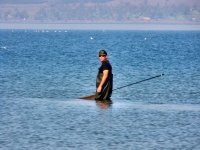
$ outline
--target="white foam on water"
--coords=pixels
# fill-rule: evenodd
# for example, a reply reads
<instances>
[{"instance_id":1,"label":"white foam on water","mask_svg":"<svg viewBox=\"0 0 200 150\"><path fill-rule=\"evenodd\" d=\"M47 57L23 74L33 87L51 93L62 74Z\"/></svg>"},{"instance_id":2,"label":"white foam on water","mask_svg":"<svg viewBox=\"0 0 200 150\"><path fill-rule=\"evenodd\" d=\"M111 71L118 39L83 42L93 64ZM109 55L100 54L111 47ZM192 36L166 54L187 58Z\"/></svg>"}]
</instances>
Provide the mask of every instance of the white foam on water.
<instances>
[{"instance_id":1,"label":"white foam on water","mask_svg":"<svg viewBox=\"0 0 200 150\"><path fill-rule=\"evenodd\" d=\"M8 48L4 46L2 47L0 48L2 49L6 49Z\"/></svg>"}]
</instances>

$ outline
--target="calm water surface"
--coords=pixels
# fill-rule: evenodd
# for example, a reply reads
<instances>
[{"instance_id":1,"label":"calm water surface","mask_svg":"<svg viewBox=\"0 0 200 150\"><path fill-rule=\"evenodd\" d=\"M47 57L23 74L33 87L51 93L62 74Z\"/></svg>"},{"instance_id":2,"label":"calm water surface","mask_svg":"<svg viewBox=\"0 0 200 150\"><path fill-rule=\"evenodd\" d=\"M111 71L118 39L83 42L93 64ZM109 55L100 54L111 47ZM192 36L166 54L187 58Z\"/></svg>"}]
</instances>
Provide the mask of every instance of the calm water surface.
<instances>
[{"instance_id":1,"label":"calm water surface","mask_svg":"<svg viewBox=\"0 0 200 150\"><path fill-rule=\"evenodd\" d=\"M0 149L4 150L23 149L52 149L87 150L123 149L138 150L145 149L149 150L156 149L161 150L165 149L170 150L176 149L185 150L200 150L200 144L200 50L200 31L72 31L59 31L9 30L0 30L0 49L0 143ZM89 95L94 93L95 89L95 80L98 69L100 65L98 54L100 49L107 49L109 59L113 67L114 81L114 89L135 82L164 73L166 75L154 79L113 91L112 100L112 104L98 102L78 99L78 97Z\"/></svg>"}]
</instances>

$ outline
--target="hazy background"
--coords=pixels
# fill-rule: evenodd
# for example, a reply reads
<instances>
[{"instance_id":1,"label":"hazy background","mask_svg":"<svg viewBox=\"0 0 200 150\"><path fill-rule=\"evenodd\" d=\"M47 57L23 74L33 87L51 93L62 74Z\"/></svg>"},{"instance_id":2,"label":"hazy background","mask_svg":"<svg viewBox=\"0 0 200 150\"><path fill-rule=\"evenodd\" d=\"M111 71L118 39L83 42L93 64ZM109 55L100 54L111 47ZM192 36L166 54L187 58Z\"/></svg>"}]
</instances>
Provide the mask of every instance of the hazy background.
<instances>
[{"instance_id":1,"label":"hazy background","mask_svg":"<svg viewBox=\"0 0 200 150\"><path fill-rule=\"evenodd\" d=\"M181 30L179 29L188 30L200 30L200 0L0 0L0 29L22 29L70 29L100 29L104 30L109 29L132 29L136 30L145 29L160 29ZM175 24L178 25L190 25L188 26L170 26ZM189 26L191 25L198 25L196 26ZM160 25L159 27L154 24ZM161 26L164 24L166 26Z\"/></svg>"}]
</instances>

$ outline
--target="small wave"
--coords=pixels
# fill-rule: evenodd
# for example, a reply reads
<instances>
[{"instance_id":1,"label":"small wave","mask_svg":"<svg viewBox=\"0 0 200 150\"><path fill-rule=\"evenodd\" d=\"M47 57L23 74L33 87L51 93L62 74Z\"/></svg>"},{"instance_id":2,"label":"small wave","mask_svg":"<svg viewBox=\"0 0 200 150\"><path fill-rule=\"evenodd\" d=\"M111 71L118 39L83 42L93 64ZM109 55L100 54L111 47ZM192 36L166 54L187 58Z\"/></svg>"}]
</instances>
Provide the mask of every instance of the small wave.
<instances>
[{"instance_id":1,"label":"small wave","mask_svg":"<svg viewBox=\"0 0 200 150\"><path fill-rule=\"evenodd\" d=\"M137 102L139 103L130 103L126 102L128 103L115 102L114 105L114 107L121 107L119 108L125 107L129 107L141 109L152 109L162 111L171 111L169 110L176 111L200 111L200 109L199 105L185 104L148 104Z\"/></svg>"},{"instance_id":2,"label":"small wave","mask_svg":"<svg viewBox=\"0 0 200 150\"><path fill-rule=\"evenodd\" d=\"M152 109L165 110L169 110L184 111L200 111L200 107L199 107L195 105L180 104L149 104L151 105L147 105L146 107Z\"/></svg>"}]
</instances>

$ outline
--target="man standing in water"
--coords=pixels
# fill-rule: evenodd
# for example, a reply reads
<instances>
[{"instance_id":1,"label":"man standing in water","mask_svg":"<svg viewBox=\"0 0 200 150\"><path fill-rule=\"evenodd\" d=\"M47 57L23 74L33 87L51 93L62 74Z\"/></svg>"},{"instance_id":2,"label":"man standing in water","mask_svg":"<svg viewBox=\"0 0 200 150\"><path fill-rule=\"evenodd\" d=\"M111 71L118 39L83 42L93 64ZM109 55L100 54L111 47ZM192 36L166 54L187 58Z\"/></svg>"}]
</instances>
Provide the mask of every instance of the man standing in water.
<instances>
[{"instance_id":1,"label":"man standing in water","mask_svg":"<svg viewBox=\"0 0 200 150\"><path fill-rule=\"evenodd\" d=\"M96 89L95 100L110 100L111 94L112 94L113 80L112 67L108 60L107 52L105 50L101 50L99 53L99 58L102 63L102 64L99 69L96 79Z\"/></svg>"}]
</instances>

